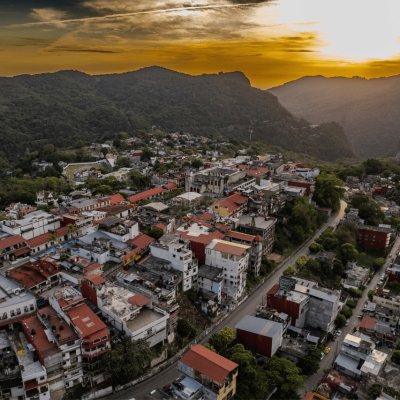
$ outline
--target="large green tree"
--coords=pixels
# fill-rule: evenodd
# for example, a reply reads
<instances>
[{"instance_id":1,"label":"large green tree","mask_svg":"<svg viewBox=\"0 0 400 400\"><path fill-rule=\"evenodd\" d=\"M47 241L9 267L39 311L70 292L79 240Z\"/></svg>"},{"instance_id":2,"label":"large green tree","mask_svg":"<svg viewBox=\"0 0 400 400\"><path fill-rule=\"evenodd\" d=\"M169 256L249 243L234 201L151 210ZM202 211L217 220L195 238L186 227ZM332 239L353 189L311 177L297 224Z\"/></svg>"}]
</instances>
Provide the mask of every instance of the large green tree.
<instances>
[{"instance_id":1,"label":"large green tree","mask_svg":"<svg viewBox=\"0 0 400 400\"><path fill-rule=\"evenodd\" d=\"M305 389L305 382L306 376L302 374L301 369L296 366L296 364L289 360L284 358L278 357L274 355L265 366L268 383L277 386L279 391L278 398L285 399L299 399L299 390Z\"/></svg>"},{"instance_id":2,"label":"large green tree","mask_svg":"<svg viewBox=\"0 0 400 400\"><path fill-rule=\"evenodd\" d=\"M145 372L145 368L149 363L151 359L151 352L149 348L149 343L143 339L133 340L129 337L122 339L122 343L116 344L112 350L105 353L100 360L100 369L112 378L113 385L124 384L133 380L140 376Z\"/></svg>"},{"instance_id":3,"label":"large green tree","mask_svg":"<svg viewBox=\"0 0 400 400\"><path fill-rule=\"evenodd\" d=\"M341 196L345 193L345 189L343 187L343 181L330 174L323 172L316 178L315 185L315 189L313 198L319 206L328 207L332 208L333 211L338 211L340 208L340 200Z\"/></svg>"}]
</instances>

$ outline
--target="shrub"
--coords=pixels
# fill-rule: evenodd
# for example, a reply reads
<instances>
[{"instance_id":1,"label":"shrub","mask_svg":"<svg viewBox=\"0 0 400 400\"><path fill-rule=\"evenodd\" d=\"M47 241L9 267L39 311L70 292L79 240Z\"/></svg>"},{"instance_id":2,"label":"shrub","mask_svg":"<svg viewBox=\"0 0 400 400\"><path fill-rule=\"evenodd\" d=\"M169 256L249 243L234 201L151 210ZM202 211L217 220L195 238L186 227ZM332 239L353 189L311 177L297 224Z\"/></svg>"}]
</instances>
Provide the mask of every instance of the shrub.
<instances>
[{"instance_id":1,"label":"shrub","mask_svg":"<svg viewBox=\"0 0 400 400\"><path fill-rule=\"evenodd\" d=\"M315 243L312 243L309 247L309 249L310 253L315 254L322 250L324 250L324 247L320 244L313 242Z\"/></svg>"},{"instance_id":2,"label":"shrub","mask_svg":"<svg viewBox=\"0 0 400 400\"><path fill-rule=\"evenodd\" d=\"M351 318L352 314L353 316L353 311L349 308L344 307L341 311L340 313L344 315L346 318L347 319Z\"/></svg>"},{"instance_id":3,"label":"shrub","mask_svg":"<svg viewBox=\"0 0 400 400\"><path fill-rule=\"evenodd\" d=\"M353 288L349 288L345 290L347 290L347 291L352 297L357 298L361 298L362 296L362 292L361 290L357 290Z\"/></svg>"},{"instance_id":4,"label":"shrub","mask_svg":"<svg viewBox=\"0 0 400 400\"><path fill-rule=\"evenodd\" d=\"M357 304L354 300L348 300L346 303L347 307L350 307L348 308L352 309L356 308Z\"/></svg>"},{"instance_id":5,"label":"shrub","mask_svg":"<svg viewBox=\"0 0 400 400\"><path fill-rule=\"evenodd\" d=\"M297 269L295 267L289 266L283 271L283 275L295 275L297 273Z\"/></svg>"}]
</instances>

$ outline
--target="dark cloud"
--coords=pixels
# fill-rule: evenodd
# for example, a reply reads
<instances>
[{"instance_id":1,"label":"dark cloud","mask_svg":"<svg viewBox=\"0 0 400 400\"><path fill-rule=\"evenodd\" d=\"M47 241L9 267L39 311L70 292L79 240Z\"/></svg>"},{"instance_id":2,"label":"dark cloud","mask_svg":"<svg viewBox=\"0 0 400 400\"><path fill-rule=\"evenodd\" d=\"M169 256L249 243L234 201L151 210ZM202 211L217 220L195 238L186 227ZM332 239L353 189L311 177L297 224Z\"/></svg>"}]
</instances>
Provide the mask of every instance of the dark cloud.
<instances>
[{"instance_id":1,"label":"dark cloud","mask_svg":"<svg viewBox=\"0 0 400 400\"><path fill-rule=\"evenodd\" d=\"M60 46L55 46L45 50L47 52L53 53L56 52L74 52L95 53L107 53L116 54L124 52L122 51L114 50L110 50L95 48L81 48L70 46L64 46L58 45Z\"/></svg>"}]
</instances>

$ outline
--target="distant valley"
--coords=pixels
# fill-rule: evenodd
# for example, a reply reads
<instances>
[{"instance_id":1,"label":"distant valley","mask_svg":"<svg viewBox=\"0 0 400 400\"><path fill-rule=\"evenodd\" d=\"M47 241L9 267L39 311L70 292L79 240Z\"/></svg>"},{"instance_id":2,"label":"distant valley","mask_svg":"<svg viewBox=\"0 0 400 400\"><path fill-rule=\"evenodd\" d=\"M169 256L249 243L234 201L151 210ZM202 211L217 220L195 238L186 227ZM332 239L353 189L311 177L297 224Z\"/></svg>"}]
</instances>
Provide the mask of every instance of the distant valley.
<instances>
[{"instance_id":1,"label":"distant valley","mask_svg":"<svg viewBox=\"0 0 400 400\"><path fill-rule=\"evenodd\" d=\"M322 76L305 77L268 90L269 92L277 96L280 102L284 106L297 117L304 118L315 124L319 124L334 120L343 127L357 154L363 158L373 158L395 156L400 149L399 135L400 129L400 75L387 78L372 79L368 80L359 77L351 78L338 77L326 78Z\"/></svg>"}]
</instances>

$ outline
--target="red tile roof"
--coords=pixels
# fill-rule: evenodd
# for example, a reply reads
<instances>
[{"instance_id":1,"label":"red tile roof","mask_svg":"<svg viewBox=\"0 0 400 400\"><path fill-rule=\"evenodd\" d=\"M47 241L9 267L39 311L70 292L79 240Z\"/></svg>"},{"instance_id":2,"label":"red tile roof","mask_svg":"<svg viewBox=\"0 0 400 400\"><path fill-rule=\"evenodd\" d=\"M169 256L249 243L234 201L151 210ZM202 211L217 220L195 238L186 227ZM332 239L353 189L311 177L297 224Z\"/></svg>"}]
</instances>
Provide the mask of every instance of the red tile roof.
<instances>
[{"instance_id":1,"label":"red tile roof","mask_svg":"<svg viewBox=\"0 0 400 400\"><path fill-rule=\"evenodd\" d=\"M160 222L151 226L153 227L151 228L159 228L165 231L167 227L168 226L164 223Z\"/></svg>"},{"instance_id":2,"label":"red tile roof","mask_svg":"<svg viewBox=\"0 0 400 400\"><path fill-rule=\"evenodd\" d=\"M0 250L2 250L11 246L13 246L17 244L25 243L26 241L24 238L19 235L16 235L0 240Z\"/></svg>"},{"instance_id":3,"label":"red tile roof","mask_svg":"<svg viewBox=\"0 0 400 400\"><path fill-rule=\"evenodd\" d=\"M273 286L267 294L270 295L275 295L279 290L279 285L277 284Z\"/></svg>"},{"instance_id":4,"label":"red tile roof","mask_svg":"<svg viewBox=\"0 0 400 400\"><path fill-rule=\"evenodd\" d=\"M51 235L51 233L47 233L42 235L41 235L27 241L27 243L29 247L34 248L41 245L49 242L49 239ZM62 227L56 230L57 236L58 237L62 237L69 234L69 231L67 227Z\"/></svg>"},{"instance_id":5,"label":"red tile roof","mask_svg":"<svg viewBox=\"0 0 400 400\"><path fill-rule=\"evenodd\" d=\"M177 184L174 182L170 182L172 183L169 183L165 185L163 185L163 187L165 190L169 190L173 189L177 187Z\"/></svg>"},{"instance_id":6,"label":"red tile roof","mask_svg":"<svg viewBox=\"0 0 400 400\"><path fill-rule=\"evenodd\" d=\"M147 235L143 234L139 234L139 235L132 239L126 241L126 243L134 244L142 250L153 242L155 239L152 238Z\"/></svg>"},{"instance_id":7,"label":"red tile roof","mask_svg":"<svg viewBox=\"0 0 400 400\"><path fill-rule=\"evenodd\" d=\"M229 226L222 223L216 223L216 228L220 229L223 233L224 232L228 231L230 227Z\"/></svg>"},{"instance_id":8,"label":"red tile roof","mask_svg":"<svg viewBox=\"0 0 400 400\"><path fill-rule=\"evenodd\" d=\"M92 271L93 271L103 266L101 265L103 264L96 263L92 263L92 264L84 268L84 270L89 272Z\"/></svg>"},{"instance_id":9,"label":"red tile roof","mask_svg":"<svg viewBox=\"0 0 400 400\"><path fill-rule=\"evenodd\" d=\"M149 197L155 196L155 195L163 193L165 191L162 187L159 187L152 189L130 197L127 199L132 203L137 202L141 200L146 199Z\"/></svg>"},{"instance_id":10,"label":"red tile roof","mask_svg":"<svg viewBox=\"0 0 400 400\"><path fill-rule=\"evenodd\" d=\"M246 170L246 174L250 176L260 176L272 170L268 169L269 168L260 168L262 167L255 169L250 169Z\"/></svg>"},{"instance_id":11,"label":"red tile roof","mask_svg":"<svg viewBox=\"0 0 400 400\"><path fill-rule=\"evenodd\" d=\"M218 383L222 383L228 374L239 366L235 363L207 349L201 345L197 345L189 350L181 359L182 362L191 367L196 371L197 371Z\"/></svg>"},{"instance_id":12,"label":"red tile roof","mask_svg":"<svg viewBox=\"0 0 400 400\"><path fill-rule=\"evenodd\" d=\"M140 294L135 294L135 295L131 297L128 299L132 304L133 306L138 305L136 306L142 307L147 304L151 302L151 300Z\"/></svg>"},{"instance_id":13,"label":"red tile roof","mask_svg":"<svg viewBox=\"0 0 400 400\"><path fill-rule=\"evenodd\" d=\"M69 318L75 327L78 333L81 338L88 338L92 339L91 335L95 334L100 331L106 330L109 335L109 332L105 325L90 309L86 304L81 304L66 311Z\"/></svg>"},{"instance_id":14,"label":"red tile roof","mask_svg":"<svg viewBox=\"0 0 400 400\"><path fill-rule=\"evenodd\" d=\"M29 289L45 281L51 277L61 272L57 265L48 261L41 260L32 262L27 263L16 269L8 272L7 275L19 281L24 286Z\"/></svg>"},{"instance_id":15,"label":"red tile roof","mask_svg":"<svg viewBox=\"0 0 400 400\"><path fill-rule=\"evenodd\" d=\"M210 213L205 213L197 217L197 219L208 221L210 221L216 219L216 216Z\"/></svg>"},{"instance_id":16,"label":"red tile roof","mask_svg":"<svg viewBox=\"0 0 400 400\"><path fill-rule=\"evenodd\" d=\"M245 241L248 242L253 242L256 238L256 236L251 235L238 232L231 231L227 231L226 233L225 231L225 236L239 240Z\"/></svg>"},{"instance_id":17,"label":"red tile roof","mask_svg":"<svg viewBox=\"0 0 400 400\"><path fill-rule=\"evenodd\" d=\"M99 285L106 282L104 278L98 275L92 274L87 276L83 279L85 279L91 282L95 285Z\"/></svg>"},{"instance_id":18,"label":"red tile roof","mask_svg":"<svg viewBox=\"0 0 400 400\"><path fill-rule=\"evenodd\" d=\"M37 334L30 337L29 342L33 344L37 351L39 351L43 356L45 358L53 354L57 353L58 346L48 341L47 337L44 331L46 328L41 322L39 318L36 315L31 318L27 319L22 322L23 326L26 325L26 329L30 332L34 328ZM50 316L50 324L56 326L56 331L55 333L60 335L59 339L58 339L61 344L74 338L77 338L75 331L63 320L58 317L57 312L50 305L40 309L40 314L43 315ZM58 329L61 325L64 326L62 330Z\"/></svg>"},{"instance_id":19,"label":"red tile roof","mask_svg":"<svg viewBox=\"0 0 400 400\"><path fill-rule=\"evenodd\" d=\"M221 201L214 204L215 205L217 205L228 208L229 213L231 213L235 211L244 203L248 201L248 197L243 196L238 193L234 193Z\"/></svg>"},{"instance_id":20,"label":"red tile roof","mask_svg":"<svg viewBox=\"0 0 400 400\"><path fill-rule=\"evenodd\" d=\"M373 317L364 317L361 322L359 326L361 328L372 330L376 329L375 328L376 319Z\"/></svg>"},{"instance_id":21,"label":"red tile roof","mask_svg":"<svg viewBox=\"0 0 400 400\"><path fill-rule=\"evenodd\" d=\"M30 253L31 251L32 250L28 247L24 247L19 249L14 253L15 256L19 256L23 254Z\"/></svg>"},{"instance_id":22,"label":"red tile roof","mask_svg":"<svg viewBox=\"0 0 400 400\"><path fill-rule=\"evenodd\" d=\"M233 245L229 242L218 242L213 248L213 250L215 250L226 253L236 255L242 255L247 249L241 246L237 246Z\"/></svg>"},{"instance_id":23,"label":"red tile roof","mask_svg":"<svg viewBox=\"0 0 400 400\"><path fill-rule=\"evenodd\" d=\"M211 243L213 239L222 239L225 235L220 232L216 231L208 234L201 234L197 236L190 235L188 232L175 231L176 233L181 234L181 238L190 240L191 242L204 244L207 245Z\"/></svg>"},{"instance_id":24,"label":"red tile roof","mask_svg":"<svg viewBox=\"0 0 400 400\"><path fill-rule=\"evenodd\" d=\"M123 260L127 260L129 259L136 254L141 250L138 246L137 248L136 248L128 253L122 257Z\"/></svg>"}]
</instances>

